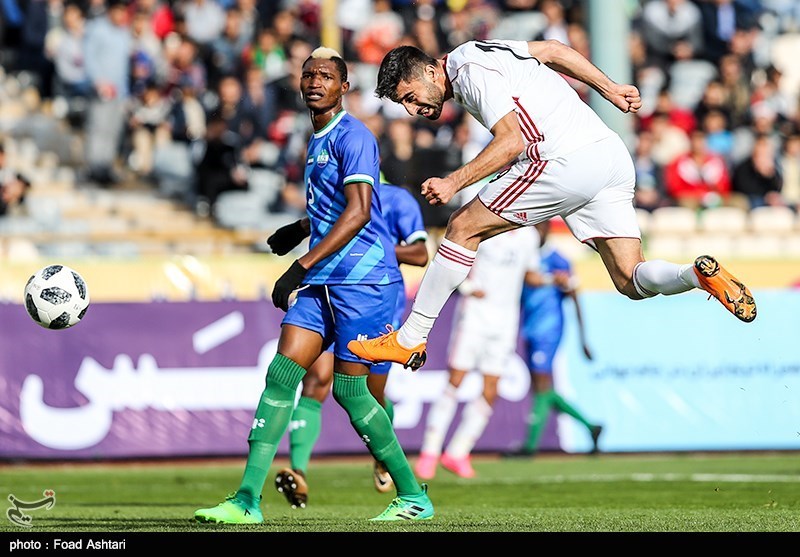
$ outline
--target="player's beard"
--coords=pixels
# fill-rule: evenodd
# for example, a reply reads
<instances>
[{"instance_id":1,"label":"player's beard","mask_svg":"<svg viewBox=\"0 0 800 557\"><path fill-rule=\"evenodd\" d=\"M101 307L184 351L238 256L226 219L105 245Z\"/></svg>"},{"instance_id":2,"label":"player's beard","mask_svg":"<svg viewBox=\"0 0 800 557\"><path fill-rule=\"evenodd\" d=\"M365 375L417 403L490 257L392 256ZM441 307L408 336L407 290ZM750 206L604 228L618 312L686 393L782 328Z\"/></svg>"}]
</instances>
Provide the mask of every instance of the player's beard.
<instances>
[{"instance_id":1,"label":"player's beard","mask_svg":"<svg viewBox=\"0 0 800 557\"><path fill-rule=\"evenodd\" d=\"M427 119L432 120L437 120L441 115L444 98L444 94L436 87L434 83L426 81L424 85L426 90L426 97L431 100L423 105L425 107L431 108L432 112L430 116L426 116Z\"/></svg>"}]
</instances>

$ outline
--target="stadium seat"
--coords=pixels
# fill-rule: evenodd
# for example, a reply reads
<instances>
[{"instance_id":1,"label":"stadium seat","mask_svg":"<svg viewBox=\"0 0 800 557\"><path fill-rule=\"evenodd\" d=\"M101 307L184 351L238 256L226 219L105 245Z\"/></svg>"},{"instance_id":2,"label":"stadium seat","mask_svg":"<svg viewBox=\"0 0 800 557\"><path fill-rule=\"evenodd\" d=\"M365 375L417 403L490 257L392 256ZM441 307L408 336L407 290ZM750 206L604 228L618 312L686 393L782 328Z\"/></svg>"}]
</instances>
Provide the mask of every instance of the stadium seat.
<instances>
[{"instance_id":1,"label":"stadium seat","mask_svg":"<svg viewBox=\"0 0 800 557\"><path fill-rule=\"evenodd\" d=\"M734 243L734 255L737 257L755 259L772 259L782 257L785 253L784 239L783 235L771 233L769 234L760 233L758 234L746 234L738 237Z\"/></svg>"},{"instance_id":2,"label":"stadium seat","mask_svg":"<svg viewBox=\"0 0 800 557\"><path fill-rule=\"evenodd\" d=\"M729 233L736 234L745 232L747 228L748 213L742 209L734 207L717 207L703 210L699 216L699 230L703 232L712 233Z\"/></svg>"},{"instance_id":3,"label":"stadium seat","mask_svg":"<svg viewBox=\"0 0 800 557\"><path fill-rule=\"evenodd\" d=\"M649 224L649 228L650 234L655 235L664 233L689 235L694 233L697 229L697 219L696 212L691 209L683 207L664 207L653 210Z\"/></svg>"},{"instance_id":4,"label":"stadium seat","mask_svg":"<svg viewBox=\"0 0 800 557\"><path fill-rule=\"evenodd\" d=\"M686 255L693 261L698 255L707 254L716 257L727 257L733 255L735 251L735 245L738 240L727 233L716 233L714 234L698 234L687 239L686 244Z\"/></svg>"},{"instance_id":5,"label":"stadium seat","mask_svg":"<svg viewBox=\"0 0 800 557\"><path fill-rule=\"evenodd\" d=\"M758 233L769 233L790 232L796 228L796 215L789 207L777 207L765 206L752 209L749 214L749 228L751 232Z\"/></svg>"},{"instance_id":6,"label":"stadium seat","mask_svg":"<svg viewBox=\"0 0 800 557\"><path fill-rule=\"evenodd\" d=\"M666 234L650 235L646 241L644 247L645 252L649 258L663 258L667 259L674 258L683 258L687 256L684 236L665 233Z\"/></svg>"},{"instance_id":7,"label":"stadium seat","mask_svg":"<svg viewBox=\"0 0 800 557\"><path fill-rule=\"evenodd\" d=\"M259 193L248 191L234 191L221 192L216 202L214 210L214 216L219 225L230 229L249 228L265 228L269 222L269 214L266 209L263 197Z\"/></svg>"}]
</instances>

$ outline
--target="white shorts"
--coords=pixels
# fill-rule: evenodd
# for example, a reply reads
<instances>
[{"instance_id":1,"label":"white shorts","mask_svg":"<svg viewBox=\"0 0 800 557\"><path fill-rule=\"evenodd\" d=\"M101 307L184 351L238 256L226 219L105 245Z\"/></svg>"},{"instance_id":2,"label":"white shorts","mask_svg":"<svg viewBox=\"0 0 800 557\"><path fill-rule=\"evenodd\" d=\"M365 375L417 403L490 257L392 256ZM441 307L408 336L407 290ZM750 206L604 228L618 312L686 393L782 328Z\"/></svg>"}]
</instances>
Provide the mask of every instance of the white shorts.
<instances>
[{"instance_id":1,"label":"white shorts","mask_svg":"<svg viewBox=\"0 0 800 557\"><path fill-rule=\"evenodd\" d=\"M565 156L541 161L524 158L484 186L478 194L480 201L490 210L508 221L524 225L533 225L557 216L561 216L577 239L594 247L593 238L610 238L619 237L642 238L633 203L635 183L635 172L632 158L620 136L615 135L586 146Z\"/></svg>"},{"instance_id":2,"label":"white shorts","mask_svg":"<svg viewBox=\"0 0 800 557\"><path fill-rule=\"evenodd\" d=\"M460 327L451 337L448 358L448 366L452 369L468 371L477 371L485 375L502 376L508 366L508 360L515 350L517 328L511 334L493 335L488 335L485 325L477 327Z\"/></svg>"}]
</instances>

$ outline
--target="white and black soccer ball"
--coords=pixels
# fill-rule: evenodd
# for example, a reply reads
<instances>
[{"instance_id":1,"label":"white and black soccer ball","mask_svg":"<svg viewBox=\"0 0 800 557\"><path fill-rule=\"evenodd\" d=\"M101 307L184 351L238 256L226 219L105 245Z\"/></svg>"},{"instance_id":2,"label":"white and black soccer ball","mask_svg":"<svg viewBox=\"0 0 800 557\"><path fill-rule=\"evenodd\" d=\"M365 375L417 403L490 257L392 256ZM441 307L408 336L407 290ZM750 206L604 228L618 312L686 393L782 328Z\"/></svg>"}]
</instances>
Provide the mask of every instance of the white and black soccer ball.
<instances>
[{"instance_id":1,"label":"white and black soccer ball","mask_svg":"<svg viewBox=\"0 0 800 557\"><path fill-rule=\"evenodd\" d=\"M84 316L90 303L89 293L85 281L79 273L64 265L57 264L44 267L31 276L25 285L24 292L25 306L28 313L35 322L43 327L51 329L62 329L71 327L78 323Z\"/></svg>"}]
</instances>

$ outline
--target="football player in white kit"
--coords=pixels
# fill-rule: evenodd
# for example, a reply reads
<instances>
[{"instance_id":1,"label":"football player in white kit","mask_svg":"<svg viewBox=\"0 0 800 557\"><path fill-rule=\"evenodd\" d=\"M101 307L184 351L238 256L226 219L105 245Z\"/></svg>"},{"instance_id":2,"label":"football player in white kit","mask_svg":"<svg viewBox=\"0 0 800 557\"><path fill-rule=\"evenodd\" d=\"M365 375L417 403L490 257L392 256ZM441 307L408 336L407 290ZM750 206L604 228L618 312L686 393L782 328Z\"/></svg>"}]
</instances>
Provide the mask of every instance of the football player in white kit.
<instances>
[{"instance_id":1,"label":"football player in white kit","mask_svg":"<svg viewBox=\"0 0 800 557\"><path fill-rule=\"evenodd\" d=\"M458 288L461 296L458 301L451 333L448 355L449 381L442 394L432 406L428 414L420 455L414 471L420 479L433 479L439 461L443 467L461 477L470 478L475 475L470 456L473 449L489 422L497 395L498 382L508 366L508 360L515 352L519 333L520 301L526 273L538 272L540 263L539 251L540 237L535 227L521 227L483 241L477 251L477 256L468 276ZM446 434L451 426L458 404L458 390L469 371L477 371L483 375L483 394L468 402L464 408L458 426L443 453L443 447Z\"/></svg>"},{"instance_id":2,"label":"football player in white kit","mask_svg":"<svg viewBox=\"0 0 800 557\"><path fill-rule=\"evenodd\" d=\"M632 159L623 141L577 95L560 73L587 83L622 112L637 112L642 104L637 87L616 83L571 47L554 40L538 41L491 40L466 42L439 60L412 46L394 48L384 58L379 70L376 94L403 105L409 113L436 121L446 100L453 99L491 131L493 138L476 157L445 177L431 177L421 184L421 192L432 205L446 203L461 189L497 172L497 176L483 187L476 198L452 214L443 240L424 276L408 318L399 329L367 341L351 340L347 346L355 355L370 361L394 361L416 370L425 362L427 337L447 299L468 274L481 241L520 226L531 225L561 215L575 237L598 251L618 292L635 301L660 294L671 295L699 288L705 290L744 323L756 318L756 304L748 288L709 255L700 255L693 263L681 265L661 260L645 261L633 201L635 177Z\"/></svg>"}]
</instances>

